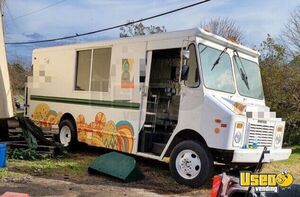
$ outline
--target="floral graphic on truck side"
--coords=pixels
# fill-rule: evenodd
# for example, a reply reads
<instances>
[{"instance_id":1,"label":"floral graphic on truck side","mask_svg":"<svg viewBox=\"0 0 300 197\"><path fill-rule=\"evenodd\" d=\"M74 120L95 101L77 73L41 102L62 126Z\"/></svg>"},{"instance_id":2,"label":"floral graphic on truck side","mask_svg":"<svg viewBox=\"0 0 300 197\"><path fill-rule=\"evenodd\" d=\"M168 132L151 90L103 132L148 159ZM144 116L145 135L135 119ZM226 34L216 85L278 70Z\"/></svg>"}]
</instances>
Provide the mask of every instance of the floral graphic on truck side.
<instances>
[{"instance_id":1,"label":"floral graphic on truck side","mask_svg":"<svg viewBox=\"0 0 300 197\"><path fill-rule=\"evenodd\" d=\"M133 148L133 141L134 131L131 123L125 120L120 121L115 124L115 122L111 120L107 121L104 113L100 112L95 115L95 121L88 124L85 121L84 115L80 114L76 119L78 135L78 141L86 143L93 146L102 147L108 148L120 151L131 153Z\"/></svg>"},{"instance_id":2,"label":"floral graphic on truck side","mask_svg":"<svg viewBox=\"0 0 300 197\"><path fill-rule=\"evenodd\" d=\"M79 142L82 142L92 146L101 147L112 149L124 152L131 153L133 148L134 135L134 131L133 127L129 121L125 120L121 120L116 123L111 120L107 120L105 114L101 112L98 112L95 117L93 122L87 123L85 117L82 113L76 117L77 135ZM32 115L31 116L33 121L39 126L45 128L49 128L53 125L58 125L62 116L62 112L57 112L51 109L49 105L45 103L42 103L37 105Z\"/></svg>"},{"instance_id":3,"label":"floral graphic on truck side","mask_svg":"<svg viewBox=\"0 0 300 197\"><path fill-rule=\"evenodd\" d=\"M62 112L56 112L55 110L51 110L49 106L50 105L44 104L46 103L42 103L37 105L31 117L34 122L41 127L47 128L52 126L50 125L57 125L59 122L62 116Z\"/></svg>"}]
</instances>

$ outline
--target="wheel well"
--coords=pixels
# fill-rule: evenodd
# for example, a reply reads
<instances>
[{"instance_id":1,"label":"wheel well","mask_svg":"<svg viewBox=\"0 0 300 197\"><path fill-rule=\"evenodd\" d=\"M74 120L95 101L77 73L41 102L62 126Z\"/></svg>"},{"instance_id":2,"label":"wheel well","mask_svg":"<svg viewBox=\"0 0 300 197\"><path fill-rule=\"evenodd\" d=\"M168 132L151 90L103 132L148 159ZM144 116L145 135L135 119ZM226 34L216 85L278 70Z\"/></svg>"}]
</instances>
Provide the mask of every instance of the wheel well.
<instances>
[{"instance_id":1,"label":"wheel well","mask_svg":"<svg viewBox=\"0 0 300 197\"><path fill-rule=\"evenodd\" d=\"M170 156L171 152L176 145L181 142L185 140L193 140L203 144L206 146L207 146L206 142L202 136L200 134L193 130L187 129L180 131L173 139L164 156L166 157Z\"/></svg>"},{"instance_id":2,"label":"wheel well","mask_svg":"<svg viewBox=\"0 0 300 197\"><path fill-rule=\"evenodd\" d=\"M76 132L77 128L76 122L73 116L69 113L65 113L65 115L64 113L60 120L60 124L63 120L70 120L75 128L75 130Z\"/></svg>"}]
</instances>

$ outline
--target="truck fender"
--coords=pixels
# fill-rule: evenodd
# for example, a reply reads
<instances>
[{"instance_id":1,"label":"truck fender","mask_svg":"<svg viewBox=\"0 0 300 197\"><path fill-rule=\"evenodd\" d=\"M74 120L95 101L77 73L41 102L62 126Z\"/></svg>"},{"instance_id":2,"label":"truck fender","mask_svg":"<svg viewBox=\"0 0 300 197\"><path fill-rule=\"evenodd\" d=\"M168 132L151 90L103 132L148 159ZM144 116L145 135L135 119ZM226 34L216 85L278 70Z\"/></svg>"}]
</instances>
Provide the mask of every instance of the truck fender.
<instances>
[{"instance_id":1,"label":"truck fender","mask_svg":"<svg viewBox=\"0 0 300 197\"><path fill-rule=\"evenodd\" d=\"M168 143L167 144L167 145L161 156L162 158L165 157L169 157L173 149L176 145L182 141L189 140L191 140L196 141L205 145L206 147L207 145L207 144L205 140L197 131L189 129L186 129L179 131L175 136L170 138Z\"/></svg>"}]
</instances>

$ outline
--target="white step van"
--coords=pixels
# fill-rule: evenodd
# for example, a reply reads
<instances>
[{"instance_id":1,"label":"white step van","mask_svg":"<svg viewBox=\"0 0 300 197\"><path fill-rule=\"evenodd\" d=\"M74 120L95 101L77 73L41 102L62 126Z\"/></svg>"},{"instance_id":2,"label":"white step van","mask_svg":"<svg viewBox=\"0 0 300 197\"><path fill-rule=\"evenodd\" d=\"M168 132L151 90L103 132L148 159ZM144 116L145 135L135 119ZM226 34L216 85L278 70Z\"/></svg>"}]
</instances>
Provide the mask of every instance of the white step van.
<instances>
[{"instance_id":1,"label":"white step van","mask_svg":"<svg viewBox=\"0 0 300 197\"><path fill-rule=\"evenodd\" d=\"M177 182L195 187L200 186L212 176L214 161L229 164L254 164L258 162L264 147L268 147L263 162L289 159L291 149L282 149L282 144L285 122L275 116L265 104L263 89L258 61L259 53L256 51L201 29L195 29L104 41L37 49L32 54L33 76L28 78L27 107L25 114L42 127L58 130L58 139L66 147L72 148L79 142L98 147L102 147L153 159L162 160L169 157L170 172Z\"/></svg>"}]
</instances>

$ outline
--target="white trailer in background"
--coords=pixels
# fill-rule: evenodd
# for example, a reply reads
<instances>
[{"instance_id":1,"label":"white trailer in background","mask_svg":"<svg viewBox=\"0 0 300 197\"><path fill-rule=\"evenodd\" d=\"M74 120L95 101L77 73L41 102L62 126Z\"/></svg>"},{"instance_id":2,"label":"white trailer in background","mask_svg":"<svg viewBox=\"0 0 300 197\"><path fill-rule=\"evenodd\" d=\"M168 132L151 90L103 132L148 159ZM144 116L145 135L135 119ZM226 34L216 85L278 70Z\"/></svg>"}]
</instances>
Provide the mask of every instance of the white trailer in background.
<instances>
[{"instance_id":1,"label":"white trailer in background","mask_svg":"<svg viewBox=\"0 0 300 197\"><path fill-rule=\"evenodd\" d=\"M11 90L9 77L7 60L5 46L3 30L2 15L1 13L0 20L0 119L8 118L13 117L13 108ZM1 8L3 6L1 5L0 5Z\"/></svg>"},{"instance_id":2,"label":"white trailer in background","mask_svg":"<svg viewBox=\"0 0 300 197\"><path fill-rule=\"evenodd\" d=\"M159 160L170 157L170 171L174 178L180 183L192 186L199 186L209 179L213 171L213 162L240 164L254 164L258 162L265 146L269 151L265 154L263 162L288 159L291 149L282 149L282 145L285 122L275 116L265 104L258 61L259 53L249 48L212 34L201 29L196 28L188 30L90 43L35 49L32 56L33 77L28 78L28 87L25 114L42 127L59 128L58 140L67 147L75 146L78 141L89 145L111 149Z\"/></svg>"}]
</instances>

